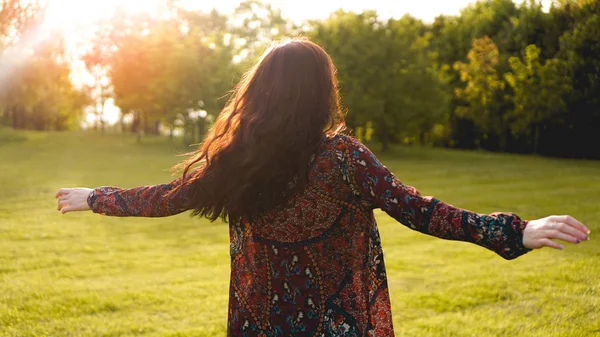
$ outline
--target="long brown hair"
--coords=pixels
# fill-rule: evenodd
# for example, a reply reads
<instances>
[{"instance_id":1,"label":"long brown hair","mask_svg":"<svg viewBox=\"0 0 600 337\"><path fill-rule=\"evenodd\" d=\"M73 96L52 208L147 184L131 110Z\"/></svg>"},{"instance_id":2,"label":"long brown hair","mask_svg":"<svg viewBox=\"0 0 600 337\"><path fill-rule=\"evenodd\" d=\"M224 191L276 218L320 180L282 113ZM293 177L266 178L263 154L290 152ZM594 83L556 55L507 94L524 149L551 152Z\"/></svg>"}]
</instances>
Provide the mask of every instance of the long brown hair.
<instances>
[{"instance_id":1,"label":"long brown hair","mask_svg":"<svg viewBox=\"0 0 600 337\"><path fill-rule=\"evenodd\" d=\"M189 191L189 207L194 210L194 214L206 217L213 221L220 217L224 220L231 220L268 210L281 205L292 195L307 186L310 158L317 151L319 144L326 135L342 131L345 126L340 104L335 68L329 55L318 45L305 39L295 39L275 44L268 48L251 69L244 74L202 145L190 158L180 165L184 168L182 186L187 184ZM197 170L190 170L199 163Z\"/></svg>"}]
</instances>

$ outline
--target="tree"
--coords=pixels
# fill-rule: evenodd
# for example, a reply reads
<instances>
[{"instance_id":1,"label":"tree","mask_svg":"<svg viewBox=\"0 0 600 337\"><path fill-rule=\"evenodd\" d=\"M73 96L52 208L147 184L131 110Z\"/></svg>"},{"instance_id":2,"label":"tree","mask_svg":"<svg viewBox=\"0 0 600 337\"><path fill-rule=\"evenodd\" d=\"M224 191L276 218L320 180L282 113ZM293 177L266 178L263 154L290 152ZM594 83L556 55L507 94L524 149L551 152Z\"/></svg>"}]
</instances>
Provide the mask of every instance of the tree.
<instances>
[{"instance_id":1,"label":"tree","mask_svg":"<svg viewBox=\"0 0 600 337\"><path fill-rule=\"evenodd\" d=\"M432 35L423 22L407 15L397 20L389 20L388 25L391 39L391 44L389 52L392 56L392 70L389 75L394 76L389 79L386 96L400 112L400 125L398 129L408 140L415 140L421 144L426 144L434 126L447 126L447 121L450 95L446 89L447 79L440 70L440 66L437 62L437 53L430 49Z\"/></svg>"},{"instance_id":2,"label":"tree","mask_svg":"<svg viewBox=\"0 0 600 337\"><path fill-rule=\"evenodd\" d=\"M357 14L340 10L332 14L327 20L311 22L310 37L326 49L331 56L338 70L338 77L343 104L348 109L347 124L353 128L366 125L369 121L373 121L375 132L375 138L387 146L392 140L393 133L388 130L395 128L395 118L391 113L386 115L385 88L385 80L391 76L385 74L385 68L389 66L388 53L381 46L389 45L389 38L386 34L382 24L377 20L376 12L366 12L362 14Z\"/></svg>"},{"instance_id":3,"label":"tree","mask_svg":"<svg viewBox=\"0 0 600 337\"><path fill-rule=\"evenodd\" d=\"M375 12L369 11L359 14L341 11L337 11L324 21L312 22L312 29L308 34L328 51L339 71L340 87L344 105L349 111L347 121L352 128L365 128L368 122L372 124L374 131L374 138L382 144L385 151L391 143L401 141L403 137L424 141L428 133L445 105L440 79L434 70L433 55L428 51L427 47L430 36L421 36L426 28L421 21L408 16L395 20L384 22L379 21Z\"/></svg>"},{"instance_id":4,"label":"tree","mask_svg":"<svg viewBox=\"0 0 600 337\"><path fill-rule=\"evenodd\" d=\"M511 57L509 61L511 69L505 76L506 81L512 89L513 93L511 97L514 107L506 116L509 121L512 131L517 134L522 133L533 136L533 152L538 153L540 130L544 125L560 115L566 106L564 96L570 89L568 78L564 73L565 69L564 64L558 59L548 59L543 65L540 61L540 49L534 45L528 45L525 50L523 61L517 57Z\"/></svg>"},{"instance_id":5,"label":"tree","mask_svg":"<svg viewBox=\"0 0 600 337\"><path fill-rule=\"evenodd\" d=\"M465 88L456 88L455 92L456 96L464 102L464 105L457 107L456 112L458 116L471 120L479 130L484 141L491 136L496 136L503 137L506 127L503 121L502 113L498 108L496 103L504 88L504 82L500 79L497 71L499 52L497 46L489 37L485 36L482 38L473 40L473 46L467 55L468 63L456 62L454 65L455 70L459 71L461 80L465 84ZM479 146L481 143L482 139L478 139Z\"/></svg>"},{"instance_id":6,"label":"tree","mask_svg":"<svg viewBox=\"0 0 600 337\"><path fill-rule=\"evenodd\" d=\"M564 1L557 11L562 12L562 17L566 16L566 21L573 24L560 38L560 49L557 56L566 62L571 74L570 83L573 89L567 97L567 112L563 126L565 138L560 144L556 144L556 148L560 150L561 154L571 156L600 158L600 150L596 147L588 145L600 143L600 86L600 34L600 2L593 0L581 0L577 1Z\"/></svg>"},{"instance_id":7,"label":"tree","mask_svg":"<svg viewBox=\"0 0 600 337\"><path fill-rule=\"evenodd\" d=\"M44 130L63 130L74 126L80 117L84 105L88 103L87 96L82 92L74 88L69 76L71 71L68 64L64 59L64 48L60 41L47 41L36 46L31 56L25 62L19 63L6 85L0 92L0 109L5 111L6 121L10 120L13 128Z\"/></svg>"},{"instance_id":8,"label":"tree","mask_svg":"<svg viewBox=\"0 0 600 337\"><path fill-rule=\"evenodd\" d=\"M498 49L498 62L496 69L500 79L508 67L507 59L510 55L521 52L514 36L514 23L519 15L520 10L512 0L481 0L472 3L461 10L459 16L438 16L428 28L432 35L430 49L438 55L437 61L440 65L441 75L445 80L447 90L446 95L451 96L445 115L448 122L448 138L445 144L465 148L481 147L489 149L498 149L505 146L497 143L504 142L504 137L497 137L492 134L482 135L479 127L475 125L472 119L464 118L457 114L460 106L466 102L456 95L457 88L464 89L465 83L461 79L461 74L454 66L456 62L468 62L467 56L473 45L473 40L487 36L494 41ZM506 109L504 99L499 94L495 103L499 110Z\"/></svg>"},{"instance_id":9,"label":"tree","mask_svg":"<svg viewBox=\"0 0 600 337\"><path fill-rule=\"evenodd\" d=\"M133 17L117 16L97 38L96 45L89 57L88 69L101 65L106 71L112 84L116 106L120 107L123 114L134 114L134 130L141 136L141 130L152 133L158 133L160 124L169 126L172 135L177 123L183 123L186 143L190 143L202 137L202 130L206 130L206 119L190 117L190 112L196 112L203 109L213 114L217 113L225 103L220 99L231 86L232 70L232 47L224 36L226 22L226 18L214 11L209 13L188 11L182 8L173 8L169 20L146 15Z\"/></svg>"},{"instance_id":10,"label":"tree","mask_svg":"<svg viewBox=\"0 0 600 337\"><path fill-rule=\"evenodd\" d=\"M88 95L93 101L93 106L96 119L95 128L104 132L105 127L104 114L105 110L104 108L107 102L113 95L112 86L108 78L107 69L100 64L94 62L92 58L87 55L84 57L84 61L89 72L93 79L91 83L87 83L83 86Z\"/></svg>"}]
</instances>

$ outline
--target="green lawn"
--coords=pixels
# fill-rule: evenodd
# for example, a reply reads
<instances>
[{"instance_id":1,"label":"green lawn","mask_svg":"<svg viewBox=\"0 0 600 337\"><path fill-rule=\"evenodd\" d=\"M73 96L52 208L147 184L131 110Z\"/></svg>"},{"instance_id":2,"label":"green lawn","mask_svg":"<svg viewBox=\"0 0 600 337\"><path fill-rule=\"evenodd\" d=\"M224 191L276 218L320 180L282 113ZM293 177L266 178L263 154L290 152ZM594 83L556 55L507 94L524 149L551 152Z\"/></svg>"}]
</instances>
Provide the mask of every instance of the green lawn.
<instances>
[{"instance_id":1,"label":"green lawn","mask_svg":"<svg viewBox=\"0 0 600 337\"><path fill-rule=\"evenodd\" d=\"M114 185L125 187L166 182L171 178L168 169L182 158L174 156L186 150L161 139L147 139L141 146L131 137L78 133L15 133L0 129L0 336L224 336L226 329L229 262L228 231L226 225L193 218L186 214L162 219L110 218L87 213L61 215L56 209L54 194L59 187ZM481 212L512 211L528 219L556 213L568 213L581 220L592 230L591 241L568 246L566 251L544 250L532 252L516 260L506 261L485 249L465 243L444 241L414 232L395 222L385 214L377 214L386 255L396 336L600 336L600 238L594 238L600 231L600 162L562 160L523 156L413 148L401 148L380 158L401 180L454 205Z\"/></svg>"}]
</instances>

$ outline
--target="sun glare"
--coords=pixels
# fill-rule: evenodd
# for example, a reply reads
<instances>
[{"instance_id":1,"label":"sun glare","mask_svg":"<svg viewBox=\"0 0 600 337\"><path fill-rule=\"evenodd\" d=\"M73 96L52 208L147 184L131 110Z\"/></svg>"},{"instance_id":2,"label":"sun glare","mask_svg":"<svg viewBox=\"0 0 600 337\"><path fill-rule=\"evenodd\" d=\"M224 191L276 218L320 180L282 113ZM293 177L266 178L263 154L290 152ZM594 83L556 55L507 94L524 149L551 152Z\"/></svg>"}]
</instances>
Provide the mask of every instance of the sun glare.
<instances>
[{"instance_id":1,"label":"sun glare","mask_svg":"<svg viewBox=\"0 0 600 337\"><path fill-rule=\"evenodd\" d=\"M48 0L48 6L45 19L45 27L49 30L58 30L67 34L72 33L95 23L100 20L110 18L119 7L126 12L131 14L147 12L152 13L159 12L162 1L158 0L54 0Z\"/></svg>"}]
</instances>

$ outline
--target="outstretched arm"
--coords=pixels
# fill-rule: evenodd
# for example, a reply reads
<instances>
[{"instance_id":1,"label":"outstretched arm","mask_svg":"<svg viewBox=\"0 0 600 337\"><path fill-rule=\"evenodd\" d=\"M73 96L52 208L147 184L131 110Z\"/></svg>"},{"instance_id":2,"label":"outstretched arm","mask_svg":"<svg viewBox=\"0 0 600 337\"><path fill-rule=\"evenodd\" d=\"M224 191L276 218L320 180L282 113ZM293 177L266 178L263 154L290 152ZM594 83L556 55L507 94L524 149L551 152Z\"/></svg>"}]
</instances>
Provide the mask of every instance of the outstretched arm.
<instances>
[{"instance_id":1,"label":"outstretched arm","mask_svg":"<svg viewBox=\"0 0 600 337\"><path fill-rule=\"evenodd\" d=\"M569 216L555 216L532 221L526 221L511 213L479 214L452 206L434 198L421 196L418 190L399 181L373 154L369 149L354 138L348 136L342 149L347 162L348 176L352 178L356 192L371 208L380 208L406 226L423 233L445 239L471 242L489 249L506 259L513 259L533 249L548 246L562 250L563 246L549 239L558 239L574 243L588 239L589 230L581 223Z\"/></svg>"},{"instance_id":2,"label":"outstretched arm","mask_svg":"<svg viewBox=\"0 0 600 337\"><path fill-rule=\"evenodd\" d=\"M112 216L164 217L177 214L187 210L187 188L184 186L172 194L168 193L181 184L181 178L170 183L151 186L145 186L128 189L123 189L115 187L100 187L95 189L79 188L70 188L60 189L57 194L58 202L58 209L64 213L75 211L91 210L96 213Z\"/></svg>"}]
</instances>

